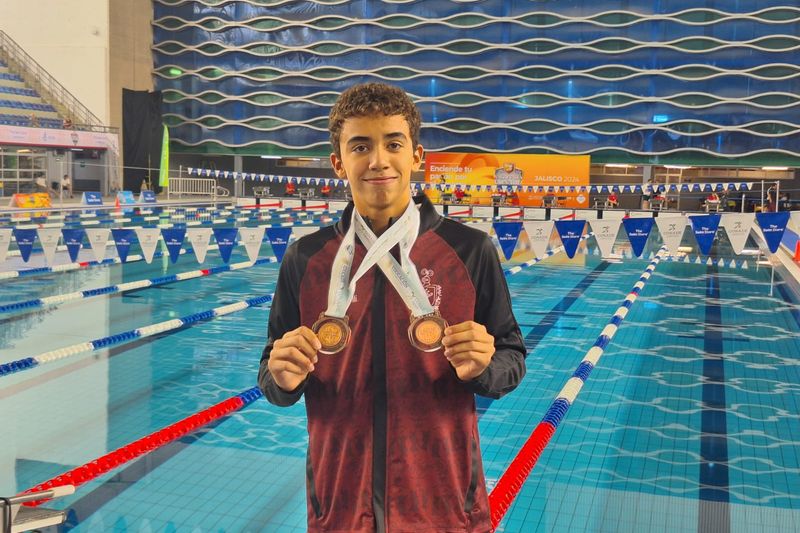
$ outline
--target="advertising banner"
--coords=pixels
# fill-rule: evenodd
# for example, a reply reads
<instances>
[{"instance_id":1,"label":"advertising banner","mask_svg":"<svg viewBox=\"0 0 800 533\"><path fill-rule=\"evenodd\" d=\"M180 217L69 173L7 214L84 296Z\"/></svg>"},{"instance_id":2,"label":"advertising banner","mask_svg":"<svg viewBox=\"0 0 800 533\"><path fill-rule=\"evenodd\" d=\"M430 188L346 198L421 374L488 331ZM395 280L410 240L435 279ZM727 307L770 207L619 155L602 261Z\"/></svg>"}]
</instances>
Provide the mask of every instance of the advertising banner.
<instances>
[{"instance_id":1,"label":"advertising banner","mask_svg":"<svg viewBox=\"0 0 800 533\"><path fill-rule=\"evenodd\" d=\"M475 205L541 206L572 208L589 207L589 193L576 189L589 185L590 156L484 153L427 153L425 157L425 188L432 201L443 203L467 203ZM568 187L565 191L549 191L549 187Z\"/></svg>"}]
</instances>

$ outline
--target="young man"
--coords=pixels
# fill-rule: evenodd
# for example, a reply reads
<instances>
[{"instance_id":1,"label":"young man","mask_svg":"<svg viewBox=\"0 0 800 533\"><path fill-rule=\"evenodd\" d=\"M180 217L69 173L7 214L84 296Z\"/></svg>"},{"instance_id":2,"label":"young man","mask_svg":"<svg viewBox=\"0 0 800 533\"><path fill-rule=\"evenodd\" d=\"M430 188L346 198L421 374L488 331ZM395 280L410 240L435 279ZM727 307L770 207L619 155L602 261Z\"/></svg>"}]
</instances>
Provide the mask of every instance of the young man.
<instances>
[{"instance_id":1,"label":"young man","mask_svg":"<svg viewBox=\"0 0 800 533\"><path fill-rule=\"evenodd\" d=\"M292 405L305 393L309 437L307 465L308 532L443 532L485 533L491 530L477 428L474 394L497 398L513 390L524 376L524 344L512 312L509 294L495 248L486 234L440 217L425 195L411 199L410 174L421 166L423 149L418 140L421 119L417 108L401 89L381 84L363 84L345 90L331 111L329 125L332 147L331 161L337 177L348 180L353 199L337 224L302 238L290 247L283 260L269 320L269 342L263 351L258 382L268 400L277 405Z\"/></svg>"}]
</instances>

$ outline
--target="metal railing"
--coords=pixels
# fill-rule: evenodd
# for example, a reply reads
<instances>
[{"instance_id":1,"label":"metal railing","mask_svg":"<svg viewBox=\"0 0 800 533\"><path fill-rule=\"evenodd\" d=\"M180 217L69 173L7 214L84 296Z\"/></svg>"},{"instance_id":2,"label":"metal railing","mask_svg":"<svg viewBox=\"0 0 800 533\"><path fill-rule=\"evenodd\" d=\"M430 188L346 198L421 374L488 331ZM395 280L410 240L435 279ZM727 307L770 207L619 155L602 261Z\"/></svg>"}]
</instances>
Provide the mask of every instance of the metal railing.
<instances>
[{"instance_id":1,"label":"metal railing","mask_svg":"<svg viewBox=\"0 0 800 533\"><path fill-rule=\"evenodd\" d=\"M21 76L29 87L37 91L43 99L54 106L62 117L72 123L68 128L84 131L92 131L118 133L118 128L113 128L103 125L101 120L96 116L60 83L6 33L0 29L0 59Z\"/></svg>"},{"instance_id":2,"label":"metal railing","mask_svg":"<svg viewBox=\"0 0 800 533\"><path fill-rule=\"evenodd\" d=\"M216 179L200 178L170 178L167 190L167 195L168 199L174 196L193 195L206 196L216 200L217 192Z\"/></svg>"}]
</instances>

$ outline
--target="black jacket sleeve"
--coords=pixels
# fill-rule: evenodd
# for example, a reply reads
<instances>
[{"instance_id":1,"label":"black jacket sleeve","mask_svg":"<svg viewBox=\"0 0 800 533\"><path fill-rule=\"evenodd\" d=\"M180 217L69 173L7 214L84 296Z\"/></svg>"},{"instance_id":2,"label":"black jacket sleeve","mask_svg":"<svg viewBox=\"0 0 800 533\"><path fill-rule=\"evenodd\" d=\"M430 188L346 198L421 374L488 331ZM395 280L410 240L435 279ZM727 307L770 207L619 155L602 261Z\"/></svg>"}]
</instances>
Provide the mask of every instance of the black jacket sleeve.
<instances>
[{"instance_id":1,"label":"black jacket sleeve","mask_svg":"<svg viewBox=\"0 0 800 533\"><path fill-rule=\"evenodd\" d=\"M476 288L475 321L485 326L490 334L494 336L495 353L489 365L481 375L465 384L476 394L493 398L499 398L515 389L525 375L525 362L526 350L518 324L513 314L510 295L503 271L495 247L485 233L472 266L472 278Z\"/></svg>"},{"instance_id":2,"label":"black jacket sleeve","mask_svg":"<svg viewBox=\"0 0 800 533\"><path fill-rule=\"evenodd\" d=\"M290 406L297 402L303 394L307 380L302 383L296 390L288 392L283 390L276 384L268 369L269 355L276 340L281 338L284 334L300 326L299 292L302 275L298 258L298 242L294 242L288 249L282 261L276 288L271 307L268 326L268 342L262 353L258 375L258 385L269 402L279 406Z\"/></svg>"}]
</instances>

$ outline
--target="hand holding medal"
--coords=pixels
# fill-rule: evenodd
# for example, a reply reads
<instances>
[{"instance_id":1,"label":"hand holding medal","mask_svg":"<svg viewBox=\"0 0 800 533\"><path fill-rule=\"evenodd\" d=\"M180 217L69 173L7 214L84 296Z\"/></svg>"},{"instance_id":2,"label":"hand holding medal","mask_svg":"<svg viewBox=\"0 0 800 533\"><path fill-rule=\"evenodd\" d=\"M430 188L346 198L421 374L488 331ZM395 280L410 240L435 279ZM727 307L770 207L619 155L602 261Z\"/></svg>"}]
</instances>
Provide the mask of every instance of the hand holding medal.
<instances>
[{"instance_id":1,"label":"hand holding medal","mask_svg":"<svg viewBox=\"0 0 800 533\"><path fill-rule=\"evenodd\" d=\"M446 328L443 343L445 349L444 354L455 370L459 380L468 381L477 378L488 367L495 352L494 337L486 330L485 326L472 321L468 321Z\"/></svg>"}]
</instances>

